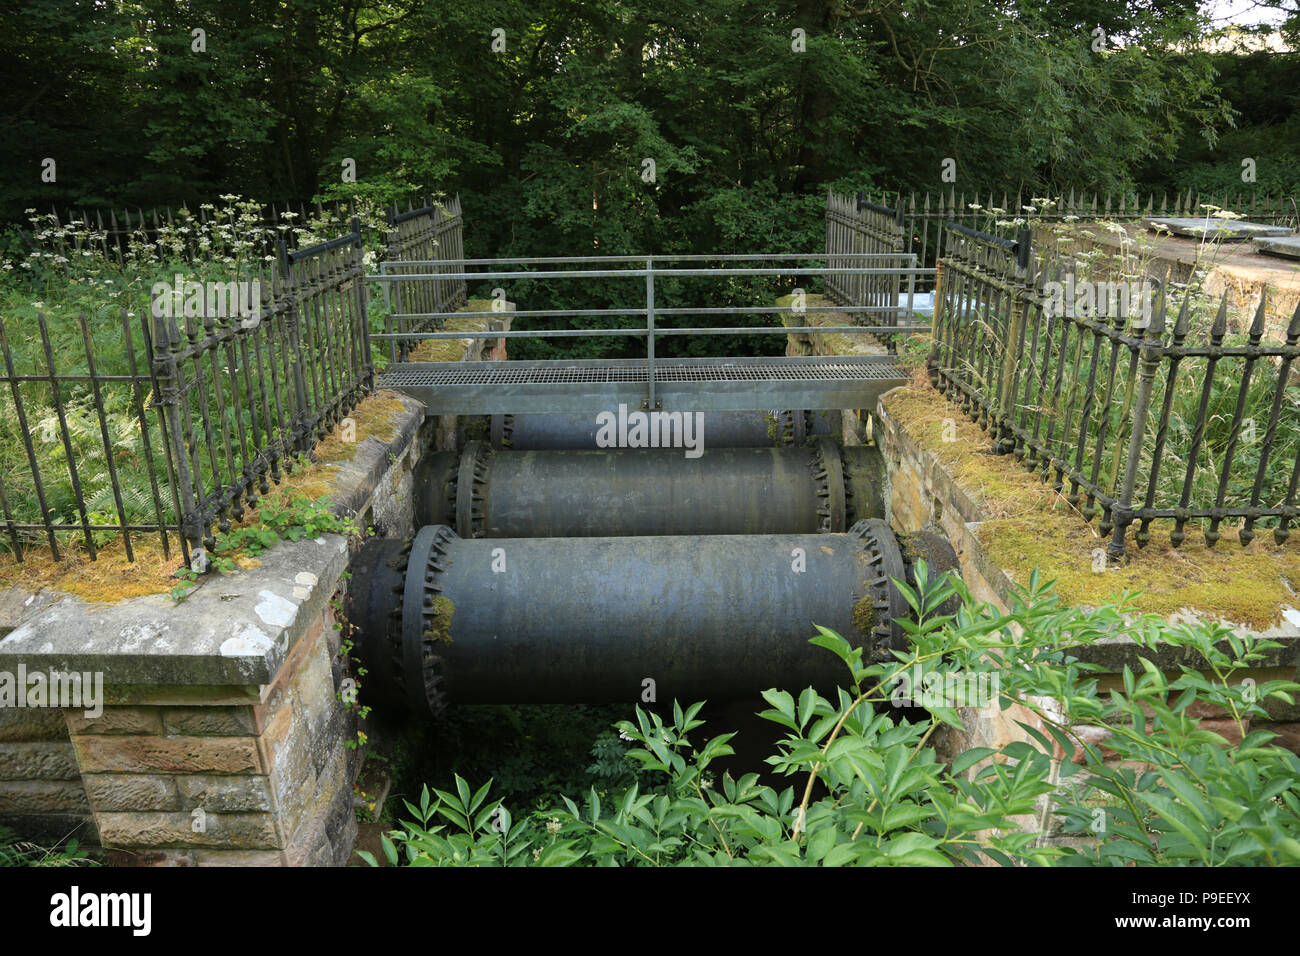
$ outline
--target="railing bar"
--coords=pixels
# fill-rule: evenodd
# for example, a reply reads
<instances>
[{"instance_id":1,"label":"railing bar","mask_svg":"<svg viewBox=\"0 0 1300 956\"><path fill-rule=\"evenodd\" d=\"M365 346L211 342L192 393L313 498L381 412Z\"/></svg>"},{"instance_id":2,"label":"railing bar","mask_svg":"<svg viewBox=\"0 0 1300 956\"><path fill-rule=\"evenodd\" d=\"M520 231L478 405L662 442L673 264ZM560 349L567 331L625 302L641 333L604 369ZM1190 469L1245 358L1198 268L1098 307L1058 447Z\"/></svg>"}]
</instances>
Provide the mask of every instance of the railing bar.
<instances>
[{"instance_id":1,"label":"railing bar","mask_svg":"<svg viewBox=\"0 0 1300 956\"><path fill-rule=\"evenodd\" d=\"M60 434L67 458L67 464L87 549L92 560L97 559L97 552L90 529L89 519L86 511L85 502L65 414L63 401L57 382L52 380L51 385L52 397L60 429ZM47 368L52 376L56 373L54 356L47 325L43 313L37 313L38 325L47 362Z\"/></svg>"},{"instance_id":2,"label":"railing bar","mask_svg":"<svg viewBox=\"0 0 1300 956\"><path fill-rule=\"evenodd\" d=\"M134 382L131 392L132 400L141 432L141 438L145 461L145 466L149 476L153 504L165 560L171 560L170 544L163 516L163 507L147 420L139 384ZM123 308L120 314L127 360L133 379L137 377L138 365L134 349L133 336L127 310ZM181 520L177 514L177 521Z\"/></svg>"},{"instance_id":3,"label":"railing bar","mask_svg":"<svg viewBox=\"0 0 1300 956\"><path fill-rule=\"evenodd\" d=\"M497 271L485 272L391 274L366 274L365 281L390 282L428 280L437 278L474 280L497 279L527 279L532 280L552 278L644 278L648 269L619 269L615 270L587 270L512 272ZM656 275L679 277L722 277L820 275L895 275L922 274L932 270L901 268L852 268L801 267L776 269L757 268L747 269L679 269L655 270Z\"/></svg>"},{"instance_id":4,"label":"railing bar","mask_svg":"<svg viewBox=\"0 0 1300 956\"><path fill-rule=\"evenodd\" d=\"M27 420L26 413L18 383L19 379L14 374L14 363L3 320L0 318L0 348L3 352L4 361L17 416L20 431L32 473L34 485L53 559L60 560L60 554L51 522L50 511L46 500L44 487ZM17 551L18 560L22 561L22 551L20 547Z\"/></svg>"},{"instance_id":5,"label":"railing bar","mask_svg":"<svg viewBox=\"0 0 1300 956\"><path fill-rule=\"evenodd\" d=\"M125 529L128 521L121 493L120 483L114 459L112 442L108 431L107 416L98 379L96 373L92 342L85 313L81 311L78 315L86 355L88 370L92 383L92 394L99 425L100 435L105 454L110 483L121 526ZM124 548L128 561L134 562L134 554L129 531L123 530Z\"/></svg>"}]
</instances>

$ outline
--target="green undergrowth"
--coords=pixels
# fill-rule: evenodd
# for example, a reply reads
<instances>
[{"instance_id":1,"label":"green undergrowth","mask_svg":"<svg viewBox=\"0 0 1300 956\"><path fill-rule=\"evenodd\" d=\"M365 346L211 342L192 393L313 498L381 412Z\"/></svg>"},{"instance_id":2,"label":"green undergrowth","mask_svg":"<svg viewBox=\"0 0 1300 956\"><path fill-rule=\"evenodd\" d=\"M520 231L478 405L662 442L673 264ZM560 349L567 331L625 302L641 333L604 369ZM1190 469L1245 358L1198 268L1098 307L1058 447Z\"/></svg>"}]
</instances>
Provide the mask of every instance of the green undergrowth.
<instances>
[{"instance_id":1,"label":"green undergrowth","mask_svg":"<svg viewBox=\"0 0 1300 956\"><path fill-rule=\"evenodd\" d=\"M765 761L779 782L766 784L753 772L734 777L719 764L735 752L733 732L702 739L701 703L674 703L670 715L641 710L615 725L642 774L619 787L559 790L530 805L504 799L496 772L454 776L403 801L404 820L383 838L382 851L391 865L442 866L979 866L1300 865L1300 756L1276 745L1274 733L1249 727L1268 699L1292 703L1300 683L1246 679L1250 665L1279 645L1210 625L1178 628L1153 615L1134 622L1121 604L1087 611L1063 606L1047 584L1034 575L1006 612L975 600L960 580L932 577L921 562L915 588L902 588L917 617L904 625L909 641L890 661L865 665L861 649L822 627L810 643L843 662L842 687L827 697L810 688L768 688L761 717L784 735ZM1184 665L1173 678L1149 663L1122 672L1120 685L1102 694L1093 667L1076 660L1071 651L1123 632L1144 648L1176 647L1185 659L1205 658L1205 673ZM947 763L937 755L936 738L963 740L960 706L999 705L1018 738L997 747L958 746ZM989 701L944 698L926 702L927 710L896 706L900 678L921 669L938 677L940 686L975 675L992 688ZM1223 712L1236 731L1226 737L1192 714ZM1031 822L1054 816L1066 838L1043 840ZM1104 750L1083 728L1108 731ZM955 597L960 605L955 615L936 613Z\"/></svg>"}]
</instances>

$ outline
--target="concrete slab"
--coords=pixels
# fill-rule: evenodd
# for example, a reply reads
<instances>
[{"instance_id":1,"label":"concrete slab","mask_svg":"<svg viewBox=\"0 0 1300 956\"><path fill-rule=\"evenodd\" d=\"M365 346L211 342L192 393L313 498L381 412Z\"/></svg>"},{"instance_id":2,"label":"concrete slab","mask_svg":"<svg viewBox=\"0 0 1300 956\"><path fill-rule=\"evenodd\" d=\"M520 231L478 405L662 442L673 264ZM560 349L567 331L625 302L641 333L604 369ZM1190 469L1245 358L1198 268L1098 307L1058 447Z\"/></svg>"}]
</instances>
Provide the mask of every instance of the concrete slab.
<instances>
[{"instance_id":1,"label":"concrete slab","mask_svg":"<svg viewBox=\"0 0 1300 956\"><path fill-rule=\"evenodd\" d=\"M1261 252L1300 260L1300 236L1257 238L1255 242L1257 250Z\"/></svg>"},{"instance_id":2,"label":"concrete slab","mask_svg":"<svg viewBox=\"0 0 1300 956\"><path fill-rule=\"evenodd\" d=\"M1289 236L1294 233L1290 228L1241 220L1205 218L1153 217L1142 220L1149 230L1160 232L1167 231L1176 235L1199 239L1213 239L1225 241L1240 241L1262 237Z\"/></svg>"}]
</instances>

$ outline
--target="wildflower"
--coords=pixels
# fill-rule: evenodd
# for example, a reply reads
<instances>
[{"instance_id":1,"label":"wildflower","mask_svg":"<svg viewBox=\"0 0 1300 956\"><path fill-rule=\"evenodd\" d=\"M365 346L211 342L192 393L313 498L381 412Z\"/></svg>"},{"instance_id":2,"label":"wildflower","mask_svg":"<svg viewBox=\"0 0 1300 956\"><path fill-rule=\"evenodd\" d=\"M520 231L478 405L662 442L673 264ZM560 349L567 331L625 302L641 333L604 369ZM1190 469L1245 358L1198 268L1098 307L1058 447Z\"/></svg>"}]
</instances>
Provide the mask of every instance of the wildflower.
<instances>
[{"instance_id":1,"label":"wildflower","mask_svg":"<svg viewBox=\"0 0 1300 956\"><path fill-rule=\"evenodd\" d=\"M546 829L551 835L558 834L561 828L561 823L558 818L551 817L546 824Z\"/></svg>"}]
</instances>

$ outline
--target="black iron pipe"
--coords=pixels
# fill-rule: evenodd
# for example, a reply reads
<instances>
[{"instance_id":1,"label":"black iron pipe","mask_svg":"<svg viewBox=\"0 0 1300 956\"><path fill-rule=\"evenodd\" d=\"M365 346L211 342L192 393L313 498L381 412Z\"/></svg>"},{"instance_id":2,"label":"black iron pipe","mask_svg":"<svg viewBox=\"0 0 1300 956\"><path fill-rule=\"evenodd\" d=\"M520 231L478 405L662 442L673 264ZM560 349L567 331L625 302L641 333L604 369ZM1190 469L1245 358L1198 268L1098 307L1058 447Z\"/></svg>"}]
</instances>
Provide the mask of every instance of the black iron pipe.
<instances>
[{"instance_id":1,"label":"black iron pipe","mask_svg":"<svg viewBox=\"0 0 1300 956\"><path fill-rule=\"evenodd\" d=\"M420 530L400 575L402 613L398 632L387 626L388 653L378 651L383 641L362 641L376 659L366 669L376 673L399 661L400 674L384 683L401 687L414 710L437 710L446 699L460 703L639 701L650 686L658 699L744 698L777 684L833 686L843 667L832 655L807 643L819 623L862 645L871 640L854 626L855 605L870 594L871 612L858 611L860 623L883 614L888 632L889 598L871 553L871 535L652 536L639 538L463 539L441 525ZM386 582L361 586L363 600L385 600L400 578L371 560ZM356 618L375 628L395 621L380 609L365 609Z\"/></svg>"},{"instance_id":2,"label":"black iron pipe","mask_svg":"<svg viewBox=\"0 0 1300 956\"><path fill-rule=\"evenodd\" d=\"M922 548L904 549L885 521L860 521L849 533L832 535L652 536L638 538L462 539L445 526L424 527L396 562L392 542L370 541L356 567L367 569L351 588L349 619L370 630L360 642L364 663L375 684L377 702L403 701L416 716L437 712L445 703L638 702L652 689L657 701L748 699L770 687L830 689L848 676L836 657L808 643L818 624L833 629L875 658L902 644L908 605L889 579L908 580L913 576L909 553L956 565L951 549L939 536L928 536Z\"/></svg>"},{"instance_id":3,"label":"black iron pipe","mask_svg":"<svg viewBox=\"0 0 1300 956\"><path fill-rule=\"evenodd\" d=\"M843 532L858 520L882 515L882 467L877 450L860 446L841 448L827 437L798 448L711 448L692 459L680 449L612 449L597 451L492 451L485 443L471 442L459 457L452 453L430 454L417 465L415 514L417 524L449 524L463 537L568 537L691 534L767 534Z\"/></svg>"}]
</instances>

